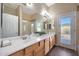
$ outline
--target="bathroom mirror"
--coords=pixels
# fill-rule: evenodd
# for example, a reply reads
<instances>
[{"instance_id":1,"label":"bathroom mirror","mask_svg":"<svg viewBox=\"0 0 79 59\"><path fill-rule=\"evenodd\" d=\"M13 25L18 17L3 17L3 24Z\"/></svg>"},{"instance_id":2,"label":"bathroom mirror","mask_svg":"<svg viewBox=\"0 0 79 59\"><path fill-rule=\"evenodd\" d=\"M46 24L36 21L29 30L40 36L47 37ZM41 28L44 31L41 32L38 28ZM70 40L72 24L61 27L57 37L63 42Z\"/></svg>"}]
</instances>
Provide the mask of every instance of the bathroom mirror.
<instances>
[{"instance_id":1,"label":"bathroom mirror","mask_svg":"<svg viewBox=\"0 0 79 59\"><path fill-rule=\"evenodd\" d=\"M2 34L1 35L2 35L2 38L8 38L8 37L24 36L24 35L30 35L31 33L33 33L34 30L33 30L33 23L34 21L32 21L33 18L32 17L31 13L29 16L27 13L24 13L29 11L25 11L26 8L25 6L19 3L17 4L17 3L14 4L15 3L11 4L11 3L4 3L2 4L2 8L3 10L2 10L3 12L2 12L2 28L1 29L2 29ZM29 13L30 13L30 12Z\"/></svg>"},{"instance_id":2,"label":"bathroom mirror","mask_svg":"<svg viewBox=\"0 0 79 59\"><path fill-rule=\"evenodd\" d=\"M46 16L46 19L44 16L40 15L40 14L42 7L42 6L38 7L40 8L40 10L36 10L39 8L37 7L41 4L33 4L35 5L31 8L26 7L26 5L25 4L17 3L4 3L0 5L2 5L2 9L1 7L2 11L1 13L2 17L1 15L0 19L1 17L0 22L1 22L0 27L1 30L0 31L1 35L0 36L3 38L13 37L20 36L29 35L36 32L46 32L47 33L55 31L52 29L54 28L53 23L55 22L51 21L53 19L50 20L48 16Z\"/></svg>"},{"instance_id":3,"label":"bathroom mirror","mask_svg":"<svg viewBox=\"0 0 79 59\"><path fill-rule=\"evenodd\" d=\"M2 12L3 10L2 15L2 38L5 38L18 36L18 19L16 7L12 8L9 4L4 4L6 3L2 4L2 9L3 7Z\"/></svg>"}]
</instances>

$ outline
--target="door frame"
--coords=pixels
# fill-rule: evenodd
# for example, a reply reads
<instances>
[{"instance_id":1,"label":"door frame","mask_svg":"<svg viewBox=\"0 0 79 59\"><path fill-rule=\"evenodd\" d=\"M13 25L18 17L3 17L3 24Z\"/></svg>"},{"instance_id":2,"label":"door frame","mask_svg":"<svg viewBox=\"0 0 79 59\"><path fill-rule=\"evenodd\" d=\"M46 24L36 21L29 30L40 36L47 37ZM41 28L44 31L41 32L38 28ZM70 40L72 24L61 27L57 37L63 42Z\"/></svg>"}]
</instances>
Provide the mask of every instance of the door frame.
<instances>
[{"instance_id":1,"label":"door frame","mask_svg":"<svg viewBox=\"0 0 79 59\"><path fill-rule=\"evenodd\" d=\"M71 49L77 50L76 49L76 12L65 12L67 13L58 14L55 24L56 24L56 28L57 40L57 45ZM72 44L71 45L67 45L61 44L60 40L61 38L61 34L60 36L61 32L61 28L59 23L60 19L60 17L63 17L61 16L66 16L67 17L68 16L72 18L71 25L72 30L71 28L71 34Z\"/></svg>"}]
</instances>

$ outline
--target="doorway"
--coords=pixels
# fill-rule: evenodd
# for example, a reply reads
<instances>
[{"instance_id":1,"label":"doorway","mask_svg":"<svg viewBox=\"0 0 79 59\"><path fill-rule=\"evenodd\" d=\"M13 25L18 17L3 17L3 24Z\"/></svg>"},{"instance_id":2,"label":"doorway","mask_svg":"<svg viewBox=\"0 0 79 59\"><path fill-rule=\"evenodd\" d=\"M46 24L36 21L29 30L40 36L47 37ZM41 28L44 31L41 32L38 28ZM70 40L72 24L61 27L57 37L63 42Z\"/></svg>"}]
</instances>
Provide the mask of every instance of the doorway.
<instances>
[{"instance_id":1,"label":"doorway","mask_svg":"<svg viewBox=\"0 0 79 59\"><path fill-rule=\"evenodd\" d=\"M76 50L76 39L75 26L75 13L71 12L70 13L66 13L66 14L60 16L58 20L58 26L59 28L58 33L58 37L59 45L63 47L66 47L67 48Z\"/></svg>"}]
</instances>

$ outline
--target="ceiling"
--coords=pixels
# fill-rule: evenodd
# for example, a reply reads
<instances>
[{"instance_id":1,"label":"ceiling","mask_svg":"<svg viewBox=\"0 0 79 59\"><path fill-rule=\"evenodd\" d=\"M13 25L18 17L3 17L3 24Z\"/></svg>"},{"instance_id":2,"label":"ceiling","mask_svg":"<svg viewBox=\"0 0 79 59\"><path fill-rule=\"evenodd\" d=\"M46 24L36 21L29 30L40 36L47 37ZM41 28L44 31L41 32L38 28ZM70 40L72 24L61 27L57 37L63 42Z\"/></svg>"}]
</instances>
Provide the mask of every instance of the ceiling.
<instances>
[{"instance_id":1,"label":"ceiling","mask_svg":"<svg viewBox=\"0 0 79 59\"><path fill-rule=\"evenodd\" d=\"M29 15L31 15L35 14L40 13L42 9L48 7L43 3L35 3L33 4L33 8L29 8L25 5L20 3L5 3L3 4L13 9L16 9L19 5L23 6L22 10L23 8L23 13L25 13Z\"/></svg>"},{"instance_id":2,"label":"ceiling","mask_svg":"<svg viewBox=\"0 0 79 59\"><path fill-rule=\"evenodd\" d=\"M29 15L31 15L35 14L40 13L43 6L43 4L37 3L39 4L35 3L37 4L33 4L33 8L28 8L27 6L23 7L23 12Z\"/></svg>"},{"instance_id":3,"label":"ceiling","mask_svg":"<svg viewBox=\"0 0 79 59\"><path fill-rule=\"evenodd\" d=\"M39 15L44 7L50 14L54 15L58 13L70 11L75 11L76 10L76 6L78 6L79 4L77 3L33 3L33 7L32 8L28 8L27 6L22 3L6 3L5 5L11 8L16 9L19 5L23 6L22 11L23 9L23 13L30 15L34 15L33 16L35 15L36 18L38 13Z\"/></svg>"},{"instance_id":4,"label":"ceiling","mask_svg":"<svg viewBox=\"0 0 79 59\"><path fill-rule=\"evenodd\" d=\"M58 14L66 12L75 11L77 10L77 6L79 5L78 3L57 3L53 5L48 8L48 12L52 14Z\"/></svg>"}]
</instances>

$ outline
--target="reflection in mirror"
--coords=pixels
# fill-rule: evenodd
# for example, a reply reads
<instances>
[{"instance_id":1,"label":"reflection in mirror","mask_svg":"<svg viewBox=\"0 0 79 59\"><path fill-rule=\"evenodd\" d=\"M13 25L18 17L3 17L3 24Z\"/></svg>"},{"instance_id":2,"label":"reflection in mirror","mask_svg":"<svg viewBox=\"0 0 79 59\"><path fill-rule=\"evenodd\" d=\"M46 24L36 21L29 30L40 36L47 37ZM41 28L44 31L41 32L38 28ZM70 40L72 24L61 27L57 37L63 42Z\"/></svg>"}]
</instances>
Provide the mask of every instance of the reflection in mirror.
<instances>
[{"instance_id":1,"label":"reflection in mirror","mask_svg":"<svg viewBox=\"0 0 79 59\"><path fill-rule=\"evenodd\" d=\"M45 32L46 33L55 32L54 27L54 18L48 19L50 18L45 17L47 18L42 17L38 18L35 22L35 32Z\"/></svg>"},{"instance_id":2,"label":"reflection in mirror","mask_svg":"<svg viewBox=\"0 0 79 59\"><path fill-rule=\"evenodd\" d=\"M25 12L22 12L22 36L31 35L32 34L34 30L33 26L32 26L34 21L31 20L33 20L32 15L27 14L26 12L29 12L27 11ZM26 8L26 7L25 6L25 8ZM22 8L22 10L23 10L23 9Z\"/></svg>"},{"instance_id":3,"label":"reflection in mirror","mask_svg":"<svg viewBox=\"0 0 79 59\"><path fill-rule=\"evenodd\" d=\"M53 29L51 28L54 28L53 25L54 22L52 22L52 19L50 20L51 17L48 16L50 16L47 12L47 15L43 16L39 14L41 13L36 13L39 11L35 12L34 11L34 10L29 9L32 10L28 12L28 8L25 8L27 7L21 4L17 3L13 4L15 3L3 3L3 7L2 10L3 8L2 12L3 10L2 15L2 20L1 18L2 22L1 21L2 25L2 28L0 29L2 29L0 32L2 36L2 38L14 37L18 36L31 35L32 33L39 32L47 32L45 33L53 32ZM40 10L41 12L41 9ZM35 13L32 13L33 12ZM1 32L2 31L2 34Z\"/></svg>"},{"instance_id":4,"label":"reflection in mirror","mask_svg":"<svg viewBox=\"0 0 79 59\"><path fill-rule=\"evenodd\" d=\"M22 35L30 35L31 33L31 22L26 20L22 20Z\"/></svg>"},{"instance_id":5,"label":"reflection in mirror","mask_svg":"<svg viewBox=\"0 0 79 59\"><path fill-rule=\"evenodd\" d=\"M31 25L31 33L34 33L34 21Z\"/></svg>"},{"instance_id":6,"label":"reflection in mirror","mask_svg":"<svg viewBox=\"0 0 79 59\"><path fill-rule=\"evenodd\" d=\"M44 22L44 27L43 27L45 32L49 33L50 32L55 32L54 27L54 19L48 19L48 20Z\"/></svg>"},{"instance_id":7,"label":"reflection in mirror","mask_svg":"<svg viewBox=\"0 0 79 59\"><path fill-rule=\"evenodd\" d=\"M16 9L11 8L11 6L7 4L3 4L3 8L2 19L2 38L13 37L18 36L18 16L16 14Z\"/></svg>"},{"instance_id":8,"label":"reflection in mirror","mask_svg":"<svg viewBox=\"0 0 79 59\"><path fill-rule=\"evenodd\" d=\"M30 35L31 34L33 30L30 28L32 28L31 23L32 25L32 21L29 20L32 20L32 15L28 15L27 13L23 12L23 7L26 8L26 7L19 5L21 4L18 4L14 3L16 4L9 3L11 4L7 3L3 3L3 7L2 18L2 38L14 37L19 36ZM27 11L26 10L26 12L27 12Z\"/></svg>"}]
</instances>

